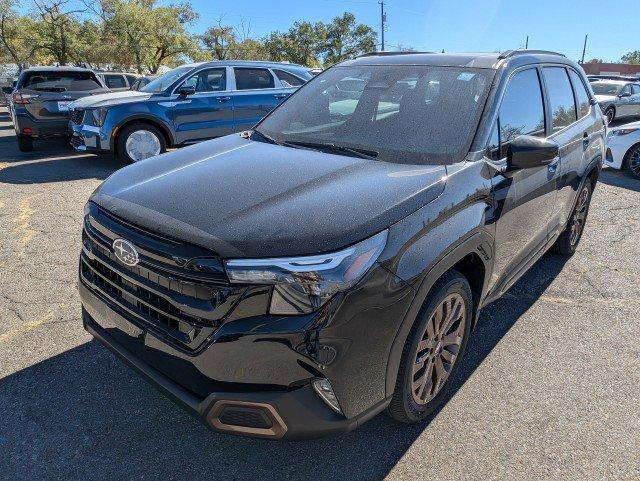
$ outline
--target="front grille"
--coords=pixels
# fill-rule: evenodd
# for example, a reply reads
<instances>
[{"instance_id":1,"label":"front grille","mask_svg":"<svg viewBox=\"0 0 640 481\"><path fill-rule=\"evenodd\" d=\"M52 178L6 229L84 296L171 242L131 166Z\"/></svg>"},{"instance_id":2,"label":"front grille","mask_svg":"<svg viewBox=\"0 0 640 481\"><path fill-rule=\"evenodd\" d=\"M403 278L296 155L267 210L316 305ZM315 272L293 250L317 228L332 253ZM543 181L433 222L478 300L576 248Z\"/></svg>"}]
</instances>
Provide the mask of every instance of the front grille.
<instances>
[{"instance_id":1,"label":"front grille","mask_svg":"<svg viewBox=\"0 0 640 481\"><path fill-rule=\"evenodd\" d=\"M95 207L85 221L80 271L82 282L122 315L133 322L158 332L188 349L197 349L220 325L244 292L244 288L232 286L218 277L203 273L194 273L185 268L174 267L170 269L163 267L159 260L165 260L169 265L174 256L168 250L164 254L156 250L152 253L147 250L151 238L141 239L139 231L136 236L128 225L114 223L114 219L107 216ZM139 247L140 263L132 267L122 264L116 257L111 244L116 238L135 239L135 246Z\"/></svg>"},{"instance_id":2,"label":"front grille","mask_svg":"<svg viewBox=\"0 0 640 481\"><path fill-rule=\"evenodd\" d=\"M75 109L69 111L69 118L72 123L75 124L79 125L83 123L83 120L85 111L83 110L75 110Z\"/></svg>"}]
</instances>

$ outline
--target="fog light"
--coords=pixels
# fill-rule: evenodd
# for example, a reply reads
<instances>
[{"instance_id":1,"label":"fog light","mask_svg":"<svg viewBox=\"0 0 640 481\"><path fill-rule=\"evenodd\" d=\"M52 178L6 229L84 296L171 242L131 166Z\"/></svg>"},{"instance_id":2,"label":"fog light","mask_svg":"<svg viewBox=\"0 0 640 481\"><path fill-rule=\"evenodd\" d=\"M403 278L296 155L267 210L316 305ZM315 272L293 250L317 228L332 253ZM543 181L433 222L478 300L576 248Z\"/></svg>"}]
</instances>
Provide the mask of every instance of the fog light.
<instances>
[{"instance_id":1,"label":"fog light","mask_svg":"<svg viewBox=\"0 0 640 481\"><path fill-rule=\"evenodd\" d=\"M340 414L342 414L340 407L332 387L330 383L327 379L323 378L314 380L312 384L315 391L322 399L325 403L335 411Z\"/></svg>"}]
</instances>

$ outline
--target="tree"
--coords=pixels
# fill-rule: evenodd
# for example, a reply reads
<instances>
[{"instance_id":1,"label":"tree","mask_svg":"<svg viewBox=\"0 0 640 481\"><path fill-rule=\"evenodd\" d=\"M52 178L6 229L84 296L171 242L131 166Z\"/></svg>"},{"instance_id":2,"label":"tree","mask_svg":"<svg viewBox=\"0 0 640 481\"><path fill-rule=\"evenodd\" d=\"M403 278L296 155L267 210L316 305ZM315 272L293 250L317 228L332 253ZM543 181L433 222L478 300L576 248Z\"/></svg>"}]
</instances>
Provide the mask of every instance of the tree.
<instances>
[{"instance_id":1,"label":"tree","mask_svg":"<svg viewBox=\"0 0 640 481\"><path fill-rule=\"evenodd\" d=\"M346 12L340 17L334 18L331 23L326 26L326 42L323 50L324 58L324 63L330 65L375 50L377 35L375 31L369 26L362 24L356 24L355 16L350 13Z\"/></svg>"},{"instance_id":2,"label":"tree","mask_svg":"<svg viewBox=\"0 0 640 481\"><path fill-rule=\"evenodd\" d=\"M74 54L81 26L76 15L85 11L76 8L67 0L34 0L35 9L40 20L34 24L36 49L45 51L60 65L66 65L71 61L76 59Z\"/></svg>"},{"instance_id":3,"label":"tree","mask_svg":"<svg viewBox=\"0 0 640 481\"><path fill-rule=\"evenodd\" d=\"M158 6L156 0L102 0L99 14L105 25L105 33L120 41L113 47L113 56L118 64L134 66L140 74L146 69L155 74L162 63L174 64L196 52L197 46L194 38L187 34L186 26L198 17L190 5L186 4L162 6Z\"/></svg>"},{"instance_id":4,"label":"tree","mask_svg":"<svg viewBox=\"0 0 640 481\"><path fill-rule=\"evenodd\" d=\"M201 37L201 41L207 51L211 52L212 58L219 60L224 60L228 58L230 50L238 42L234 27L222 24L222 17L217 21L217 25L209 27Z\"/></svg>"},{"instance_id":5,"label":"tree","mask_svg":"<svg viewBox=\"0 0 640 481\"><path fill-rule=\"evenodd\" d=\"M640 50L636 50L628 53L622 56L622 61L629 64L640 64Z\"/></svg>"},{"instance_id":6,"label":"tree","mask_svg":"<svg viewBox=\"0 0 640 481\"><path fill-rule=\"evenodd\" d=\"M327 36L326 25L321 22L314 24L307 22L296 22L287 32L283 33L277 32L273 32L263 40L266 52L271 60L278 61L287 61L309 66L316 66L320 64L320 55L325 47Z\"/></svg>"}]
</instances>

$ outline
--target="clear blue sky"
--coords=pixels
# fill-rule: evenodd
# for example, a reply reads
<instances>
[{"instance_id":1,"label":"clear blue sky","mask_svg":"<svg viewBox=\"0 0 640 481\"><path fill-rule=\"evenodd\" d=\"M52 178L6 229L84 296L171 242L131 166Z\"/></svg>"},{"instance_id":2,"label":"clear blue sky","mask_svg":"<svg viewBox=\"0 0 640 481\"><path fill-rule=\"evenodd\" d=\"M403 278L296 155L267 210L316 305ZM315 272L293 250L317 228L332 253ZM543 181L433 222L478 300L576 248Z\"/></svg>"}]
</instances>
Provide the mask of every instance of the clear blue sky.
<instances>
[{"instance_id":1,"label":"clear blue sky","mask_svg":"<svg viewBox=\"0 0 640 481\"><path fill-rule=\"evenodd\" d=\"M629 51L640 50L640 0L616 0L610 3L599 0L390 0L386 4L388 24L385 37L389 50L399 43L419 50L442 51L493 51L524 47L526 35L529 34L529 48L556 50L575 60L580 58L585 33L589 34L586 59L597 58L616 60ZM253 36L260 37L274 30L286 30L295 20L326 21L346 11L354 13L358 21L369 25L379 31L380 7L377 0L229 0L223 1L190 0L201 17L192 29L199 33L221 16L228 25L239 25L243 20Z\"/></svg>"}]
</instances>

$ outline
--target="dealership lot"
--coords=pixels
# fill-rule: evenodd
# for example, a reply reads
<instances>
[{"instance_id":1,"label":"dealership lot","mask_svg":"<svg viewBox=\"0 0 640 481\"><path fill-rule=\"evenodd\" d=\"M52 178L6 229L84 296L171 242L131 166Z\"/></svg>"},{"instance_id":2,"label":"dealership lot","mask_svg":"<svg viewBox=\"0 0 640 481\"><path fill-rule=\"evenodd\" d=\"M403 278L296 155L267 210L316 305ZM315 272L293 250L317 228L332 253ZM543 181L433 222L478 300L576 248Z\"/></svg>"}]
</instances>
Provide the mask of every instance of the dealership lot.
<instances>
[{"instance_id":1,"label":"dealership lot","mask_svg":"<svg viewBox=\"0 0 640 481\"><path fill-rule=\"evenodd\" d=\"M0 473L8 479L376 479L387 476L391 479L639 479L640 421L639 411L640 359L640 244L640 183L617 171L604 171L594 196L589 222L578 252L570 261L547 255L503 298L484 310L449 402L428 423L404 427L381 415L346 436L311 441L279 443L214 434L170 403L87 335L82 329L76 285L76 272L84 201L106 176L122 165L109 156L77 155L62 142L38 145L35 153L19 154L5 110L0 110L0 413Z\"/></svg>"}]
</instances>

